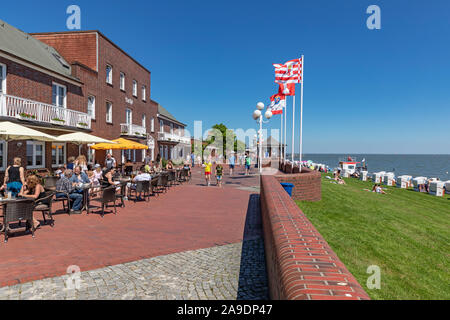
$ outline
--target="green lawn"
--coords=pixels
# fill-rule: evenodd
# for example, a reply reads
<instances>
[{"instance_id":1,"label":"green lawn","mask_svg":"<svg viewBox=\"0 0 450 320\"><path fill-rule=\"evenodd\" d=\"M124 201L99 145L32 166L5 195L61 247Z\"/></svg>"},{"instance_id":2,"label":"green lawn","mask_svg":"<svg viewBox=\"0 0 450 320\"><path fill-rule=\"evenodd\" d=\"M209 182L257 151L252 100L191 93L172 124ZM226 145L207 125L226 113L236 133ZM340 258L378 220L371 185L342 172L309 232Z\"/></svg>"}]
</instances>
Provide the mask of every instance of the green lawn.
<instances>
[{"instance_id":1,"label":"green lawn","mask_svg":"<svg viewBox=\"0 0 450 320\"><path fill-rule=\"evenodd\" d=\"M362 190L373 186L371 182L363 182L353 178L346 179L347 185L333 184L322 175L322 200L314 203L310 202L298 201L298 205L330 245L342 261L357 279L372 299L450 299L450 195L443 198L388 186L385 195ZM366 283L369 276L366 272L369 265L378 265L381 270L381 289L368 290Z\"/></svg>"}]
</instances>

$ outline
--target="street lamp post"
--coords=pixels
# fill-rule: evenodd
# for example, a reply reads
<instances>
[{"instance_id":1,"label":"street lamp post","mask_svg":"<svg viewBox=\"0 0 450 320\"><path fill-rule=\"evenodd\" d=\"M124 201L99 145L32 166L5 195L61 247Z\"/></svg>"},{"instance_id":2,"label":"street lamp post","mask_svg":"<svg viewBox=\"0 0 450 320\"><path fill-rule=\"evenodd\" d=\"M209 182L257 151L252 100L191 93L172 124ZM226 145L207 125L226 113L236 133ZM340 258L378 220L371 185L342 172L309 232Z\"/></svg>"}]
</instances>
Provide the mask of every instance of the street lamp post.
<instances>
[{"instance_id":1,"label":"street lamp post","mask_svg":"<svg viewBox=\"0 0 450 320\"><path fill-rule=\"evenodd\" d=\"M262 126L263 122L268 124L268 121L267 122L263 121L262 111L264 108L264 103L260 102L258 102L256 106L257 108L253 113L253 119L259 122L258 141L258 166L259 172L261 175L262 171ZM272 116L272 112L269 110L267 110L264 115L268 120L269 120Z\"/></svg>"}]
</instances>

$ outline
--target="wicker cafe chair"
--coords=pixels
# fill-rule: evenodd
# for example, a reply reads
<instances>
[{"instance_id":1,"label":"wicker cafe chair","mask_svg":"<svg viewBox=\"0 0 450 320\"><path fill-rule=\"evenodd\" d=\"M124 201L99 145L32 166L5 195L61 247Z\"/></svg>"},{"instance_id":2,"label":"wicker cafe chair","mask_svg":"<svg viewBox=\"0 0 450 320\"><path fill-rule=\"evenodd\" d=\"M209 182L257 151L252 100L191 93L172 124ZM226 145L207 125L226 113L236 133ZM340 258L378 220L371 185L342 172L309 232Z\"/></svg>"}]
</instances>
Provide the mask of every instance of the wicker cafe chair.
<instances>
[{"instance_id":1,"label":"wicker cafe chair","mask_svg":"<svg viewBox=\"0 0 450 320\"><path fill-rule=\"evenodd\" d=\"M125 181L121 181L120 184L120 192L118 193L116 193L116 199L120 199L121 203L120 204L123 209L125 207L125 203L124 201L126 193L127 182Z\"/></svg>"},{"instance_id":2,"label":"wicker cafe chair","mask_svg":"<svg viewBox=\"0 0 450 320\"><path fill-rule=\"evenodd\" d=\"M53 202L62 202L63 206L64 212L67 212L70 216L71 210L70 204L71 204L70 194L65 192L60 191L56 191L55 194L64 194L64 196L60 197L56 197L55 195L55 200L54 198ZM66 202L67 204L67 210L66 207Z\"/></svg>"},{"instance_id":3,"label":"wicker cafe chair","mask_svg":"<svg viewBox=\"0 0 450 320\"><path fill-rule=\"evenodd\" d=\"M172 170L168 172L168 182L169 186L173 186L176 182L177 178L176 177L177 171L173 170Z\"/></svg>"},{"instance_id":4,"label":"wicker cafe chair","mask_svg":"<svg viewBox=\"0 0 450 320\"><path fill-rule=\"evenodd\" d=\"M117 198L116 197L116 186L111 186L102 190L101 194L102 193L101 197L94 198L89 201L92 202L97 202L101 203L102 207L102 210L101 217L104 217L104 213L105 205L106 207L109 203L113 203L114 207L114 214L117 214L116 203Z\"/></svg>"},{"instance_id":5,"label":"wicker cafe chair","mask_svg":"<svg viewBox=\"0 0 450 320\"><path fill-rule=\"evenodd\" d=\"M55 176L49 176L44 179L44 186L45 190L52 191L56 191L56 182L57 182L59 178Z\"/></svg>"},{"instance_id":6,"label":"wicker cafe chair","mask_svg":"<svg viewBox=\"0 0 450 320\"><path fill-rule=\"evenodd\" d=\"M169 187L168 174L169 173L162 173L158 178L158 186L159 190L166 192L168 187Z\"/></svg>"},{"instance_id":7,"label":"wicker cafe chair","mask_svg":"<svg viewBox=\"0 0 450 320\"><path fill-rule=\"evenodd\" d=\"M146 200L149 198L150 194L150 181L137 181L134 187L133 184L130 189L130 196L134 190L134 194L135 192L134 202L138 201L137 200L138 193L143 193L144 200Z\"/></svg>"},{"instance_id":8,"label":"wicker cafe chair","mask_svg":"<svg viewBox=\"0 0 450 320\"><path fill-rule=\"evenodd\" d=\"M47 223L47 221L45 216L46 212L50 218L50 224L53 228L54 224L54 220L52 214L52 207L53 197L55 193L54 191L49 191L51 192L46 192L45 198L41 198L35 201L35 205L33 211L36 211L41 212L45 223Z\"/></svg>"},{"instance_id":9,"label":"wicker cafe chair","mask_svg":"<svg viewBox=\"0 0 450 320\"><path fill-rule=\"evenodd\" d=\"M34 237L35 228L33 222L33 218L34 200L30 199L26 199L22 200L18 200L11 202L5 203L3 206L4 217L3 218L4 222L3 224L4 242L8 242L8 231L10 230L9 225L11 222L20 221L26 221L26 230L31 230L32 235L33 239Z\"/></svg>"},{"instance_id":10,"label":"wicker cafe chair","mask_svg":"<svg viewBox=\"0 0 450 320\"><path fill-rule=\"evenodd\" d=\"M158 187L159 181L159 177L153 177L150 183L151 190L152 194L158 194L159 197Z\"/></svg>"}]
</instances>

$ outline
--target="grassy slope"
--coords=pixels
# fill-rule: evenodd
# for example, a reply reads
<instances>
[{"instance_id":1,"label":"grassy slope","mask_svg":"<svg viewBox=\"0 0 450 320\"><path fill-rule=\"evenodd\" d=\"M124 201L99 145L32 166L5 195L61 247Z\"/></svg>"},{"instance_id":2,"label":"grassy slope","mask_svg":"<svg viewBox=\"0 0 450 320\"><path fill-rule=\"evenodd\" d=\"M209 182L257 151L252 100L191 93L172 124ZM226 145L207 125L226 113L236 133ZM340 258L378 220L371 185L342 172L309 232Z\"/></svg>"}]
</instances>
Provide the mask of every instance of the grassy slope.
<instances>
[{"instance_id":1,"label":"grassy slope","mask_svg":"<svg viewBox=\"0 0 450 320\"><path fill-rule=\"evenodd\" d=\"M322 201L314 203L298 201L298 205L323 236L350 271L373 299L450 299L450 195L442 198L412 191L389 187L385 190L388 194L384 195L363 191L364 188L371 188L372 182L363 182L352 178L346 179L347 185L332 184L323 174L322 181ZM381 289L367 289L366 282L369 276L366 272L368 265L378 265L381 269Z\"/></svg>"}]
</instances>

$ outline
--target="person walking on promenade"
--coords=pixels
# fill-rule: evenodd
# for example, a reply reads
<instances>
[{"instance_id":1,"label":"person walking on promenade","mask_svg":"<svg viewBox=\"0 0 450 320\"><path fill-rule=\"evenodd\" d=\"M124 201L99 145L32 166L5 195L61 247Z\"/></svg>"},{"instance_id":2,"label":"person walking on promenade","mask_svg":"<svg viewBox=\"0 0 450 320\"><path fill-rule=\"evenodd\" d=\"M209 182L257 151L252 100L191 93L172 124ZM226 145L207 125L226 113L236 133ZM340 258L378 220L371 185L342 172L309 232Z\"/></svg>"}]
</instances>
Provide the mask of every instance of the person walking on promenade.
<instances>
[{"instance_id":1,"label":"person walking on promenade","mask_svg":"<svg viewBox=\"0 0 450 320\"><path fill-rule=\"evenodd\" d=\"M247 153L246 152L245 162L245 166L246 172L245 170L245 175L249 175L251 166L251 158L249 154Z\"/></svg>"},{"instance_id":2,"label":"person walking on promenade","mask_svg":"<svg viewBox=\"0 0 450 320\"><path fill-rule=\"evenodd\" d=\"M233 171L235 166L236 158L234 154L234 152L232 152L231 156L229 158L229 164L230 176L234 175L233 174Z\"/></svg>"},{"instance_id":3,"label":"person walking on promenade","mask_svg":"<svg viewBox=\"0 0 450 320\"><path fill-rule=\"evenodd\" d=\"M206 160L204 164L205 168L205 178L207 186L210 186L210 182L211 174L212 165L211 160Z\"/></svg>"},{"instance_id":4,"label":"person walking on promenade","mask_svg":"<svg viewBox=\"0 0 450 320\"><path fill-rule=\"evenodd\" d=\"M191 162L192 166L190 167L194 168L195 166L195 154L192 152L190 156L191 160Z\"/></svg>"},{"instance_id":5,"label":"person walking on promenade","mask_svg":"<svg viewBox=\"0 0 450 320\"><path fill-rule=\"evenodd\" d=\"M217 186L220 187L222 187L222 183L223 169L222 165L219 163L216 167L215 174L217 182Z\"/></svg>"},{"instance_id":6,"label":"person walking on promenade","mask_svg":"<svg viewBox=\"0 0 450 320\"><path fill-rule=\"evenodd\" d=\"M15 157L13 161L13 165L8 167L5 172L4 183L1 190L11 191L12 197L16 197L22 188L25 183L24 173L24 169L21 165L21 158Z\"/></svg>"}]
</instances>

